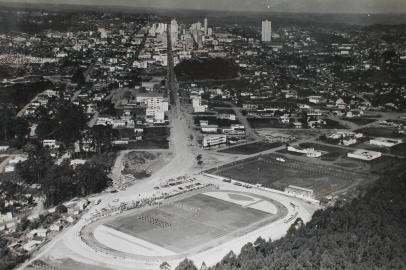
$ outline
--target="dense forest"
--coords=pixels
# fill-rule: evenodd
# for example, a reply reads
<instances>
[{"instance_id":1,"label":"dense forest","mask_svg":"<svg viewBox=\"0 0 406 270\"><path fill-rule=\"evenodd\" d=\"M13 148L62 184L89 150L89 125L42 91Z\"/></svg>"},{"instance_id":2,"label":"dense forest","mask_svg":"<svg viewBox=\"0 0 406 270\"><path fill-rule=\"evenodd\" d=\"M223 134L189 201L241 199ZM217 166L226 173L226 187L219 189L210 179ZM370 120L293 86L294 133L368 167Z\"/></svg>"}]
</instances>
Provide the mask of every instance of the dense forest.
<instances>
[{"instance_id":1,"label":"dense forest","mask_svg":"<svg viewBox=\"0 0 406 270\"><path fill-rule=\"evenodd\" d=\"M5 87L0 87L0 104L11 104L15 106L19 109L28 103L33 98L39 93L43 92L45 90L54 88L51 82L41 79L41 80L29 83L19 83L11 86Z\"/></svg>"},{"instance_id":2,"label":"dense forest","mask_svg":"<svg viewBox=\"0 0 406 270\"><path fill-rule=\"evenodd\" d=\"M317 211L310 222L304 225L300 218L292 226L285 237L275 241L260 239L253 243L249 243L244 246L238 256L231 252L220 262L209 270L222 270L287 269L291 270L310 269L322 269L326 270L337 269L369 270L374 269L406 269L406 201L403 196L406 192L406 180L404 175L400 177L394 173L383 178L364 191L360 197L344 204L340 207L333 207ZM191 260L185 260L175 270L196 269Z\"/></svg>"},{"instance_id":3,"label":"dense forest","mask_svg":"<svg viewBox=\"0 0 406 270\"><path fill-rule=\"evenodd\" d=\"M26 143L27 139L26 137L29 133L29 125L28 121L23 118L16 117L16 111L5 106L0 105L0 142L4 142L9 144L10 146L20 148Z\"/></svg>"},{"instance_id":4,"label":"dense forest","mask_svg":"<svg viewBox=\"0 0 406 270\"><path fill-rule=\"evenodd\" d=\"M55 139L62 142L67 145L73 143L81 138L81 132L86 128L87 118L81 107L70 102L62 100L53 103L50 108L40 107L37 112L38 126L36 132L39 139ZM52 115L48 114L50 110L56 112Z\"/></svg>"},{"instance_id":5,"label":"dense forest","mask_svg":"<svg viewBox=\"0 0 406 270\"><path fill-rule=\"evenodd\" d=\"M238 67L234 61L228 59L218 58L208 58L206 59L202 59L184 60L175 67L175 72L178 79L182 81L204 80L209 79L219 80L224 79L232 79L238 77Z\"/></svg>"}]
</instances>

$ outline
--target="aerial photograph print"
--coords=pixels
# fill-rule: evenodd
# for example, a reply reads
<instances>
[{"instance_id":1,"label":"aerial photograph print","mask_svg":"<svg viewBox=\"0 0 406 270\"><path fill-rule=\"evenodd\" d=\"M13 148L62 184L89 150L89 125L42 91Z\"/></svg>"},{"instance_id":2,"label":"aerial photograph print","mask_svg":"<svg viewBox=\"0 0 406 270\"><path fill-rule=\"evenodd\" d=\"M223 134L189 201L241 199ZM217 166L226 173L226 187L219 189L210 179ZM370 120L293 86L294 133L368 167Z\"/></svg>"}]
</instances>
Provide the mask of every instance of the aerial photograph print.
<instances>
[{"instance_id":1,"label":"aerial photograph print","mask_svg":"<svg viewBox=\"0 0 406 270\"><path fill-rule=\"evenodd\" d=\"M0 270L406 270L406 0L0 0Z\"/></svg>"}]
</instances>

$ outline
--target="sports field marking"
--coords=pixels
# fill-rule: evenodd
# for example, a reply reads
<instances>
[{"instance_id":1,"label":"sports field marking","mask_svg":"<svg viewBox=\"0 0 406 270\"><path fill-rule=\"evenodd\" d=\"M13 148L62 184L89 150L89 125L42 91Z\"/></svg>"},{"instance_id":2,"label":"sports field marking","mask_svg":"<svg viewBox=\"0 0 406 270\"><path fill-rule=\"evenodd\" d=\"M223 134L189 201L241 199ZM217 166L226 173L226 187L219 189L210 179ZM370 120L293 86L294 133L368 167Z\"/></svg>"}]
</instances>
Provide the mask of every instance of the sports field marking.
<instances>
[{"instance_id":1,"label":"sports field marking","mask_svg":"<svg viewBox=\"0 0 406 270\"><path fill-rule=\"evenodd\" d=\"M273 215L277 214L278 210L276 206L272 203L268 201L264 200L257 202L249 205L248 207L254 209L269 213Z\"/></svg>"},{"instance_id":2,"label":"sports field marking","mask_svg":"<svg viewBox=\"0 0 406 270\"><path fill-rule=\"evenodd\" d=\"M236 204L244 207L250 204L260 201L261 199L257 197L253 196L237 194L238 193L224 192L207 192L202 194L204 195L218 199L228 202Z\"/></svg>"},{"instance_id":3,"label":"sports field marking","mask_svg":"<svg viewBox=\"0 0 406 270\"><path fill-rule=\"evenodd\" d=\"M116 250L128 253L137 254L142 254L148 256L168 256L176 254L175 252L171 251L160 246L152 243L119 231L109 227L101 225L96 228L94 232L94 236L98 242L108 247L114 247Z\"/></svg>"}]
</instances>

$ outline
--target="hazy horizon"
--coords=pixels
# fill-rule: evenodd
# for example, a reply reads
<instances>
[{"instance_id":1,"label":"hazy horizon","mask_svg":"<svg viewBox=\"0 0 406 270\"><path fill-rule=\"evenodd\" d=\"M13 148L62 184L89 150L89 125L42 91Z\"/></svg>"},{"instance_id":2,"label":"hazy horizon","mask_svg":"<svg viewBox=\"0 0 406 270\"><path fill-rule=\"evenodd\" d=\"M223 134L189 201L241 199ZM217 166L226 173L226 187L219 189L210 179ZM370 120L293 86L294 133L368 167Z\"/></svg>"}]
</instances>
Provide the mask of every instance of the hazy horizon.
<instances>
[{"instance_id":1,"label":"hazy horizon","mask_svg":"<svg viewBox=\"0 0 406 270\"><path fill-rule=\"evenodd\" d=\"M285 12L314 13L325 13L372 14L382 13L386 14L395 13L406 13L406 2L403 0L307 0L208 0L202 1L180 0L117 0L112 3L110 0L0 0L0 3L31 4L76 5L97 5L101 7L106 6L119 6L135 8L155 8L205 10L239 11L258 12Z\"/></svg>"}]
</instances>

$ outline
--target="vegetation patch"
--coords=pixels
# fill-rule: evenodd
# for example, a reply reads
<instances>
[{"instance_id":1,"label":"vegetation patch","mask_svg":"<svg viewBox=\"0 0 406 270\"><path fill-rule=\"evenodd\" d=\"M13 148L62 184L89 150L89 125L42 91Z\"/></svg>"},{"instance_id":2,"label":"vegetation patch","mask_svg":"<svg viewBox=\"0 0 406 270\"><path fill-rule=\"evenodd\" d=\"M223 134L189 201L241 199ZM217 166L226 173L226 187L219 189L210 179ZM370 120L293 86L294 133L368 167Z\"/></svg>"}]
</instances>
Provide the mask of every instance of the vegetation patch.
<instances>
[{"instance_id":1,"label":"vegetation patch","mask_svg":"<svg viewBox=\"0 0 406 270\"><path fill-rule=\"evenodd\" d=\"M283 143L275 142L277 143L257 142L253 142L255 143L246 144L233 147L219 151L219 152L224 153L230 154L249 155L254 154L265 151L271 149L279 147L283 145Z\"/></svg>"},{"instance_id":2,"label":"vegetation patch","mask_svg":"<svg viewBox=\"0 0 406 270\"><path fill-rule=\"evenodd\" d=\"M139 179L144 178L150 176L152 172L159 168L170 159L171 153L165 153L155 152L155 153L143 151L139 152L135 151L127 154L126 159L124 163L124 168L121 173L125 175L128 174L133 175L134 177Z\"/></svg>"},{"instance_id":3,"label":"vegetation patch","mask_svg":"<svg viewBox=\"0 0 406 270\"><path fill-rule=\"evenodd\" d=\"M184 60L179 64L175 68L176 75L179 80L186 81L202 80L211 79L217 80L224 79L230 79L234 78L238 76L238 67L234 61L229 59L219 58L203 58L205 59L200 59Z\"/></svg>"}]
</instances>

